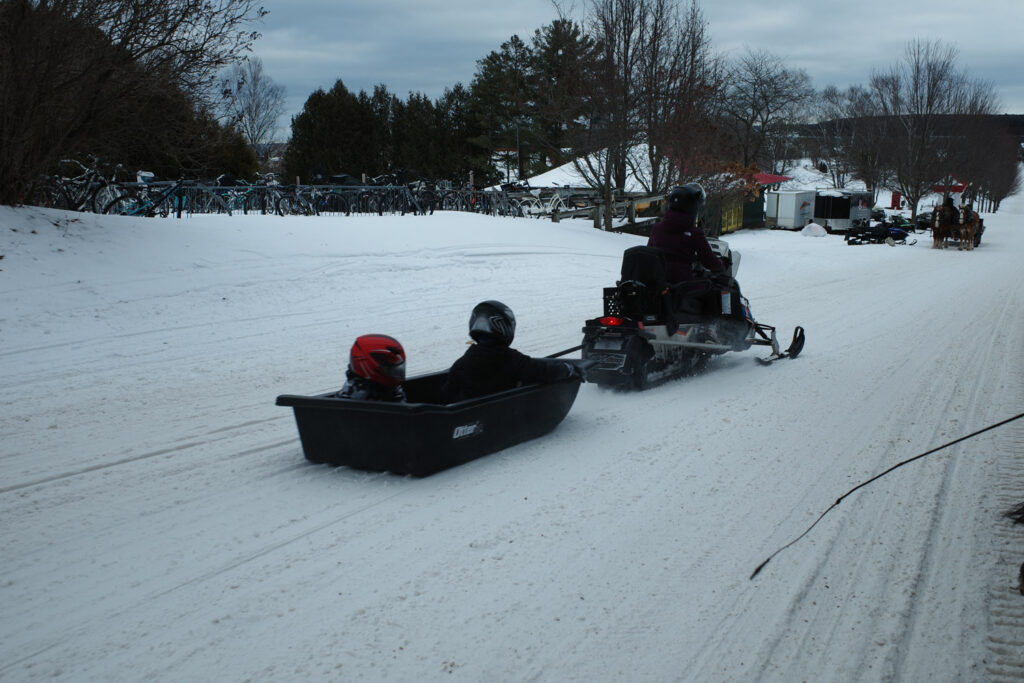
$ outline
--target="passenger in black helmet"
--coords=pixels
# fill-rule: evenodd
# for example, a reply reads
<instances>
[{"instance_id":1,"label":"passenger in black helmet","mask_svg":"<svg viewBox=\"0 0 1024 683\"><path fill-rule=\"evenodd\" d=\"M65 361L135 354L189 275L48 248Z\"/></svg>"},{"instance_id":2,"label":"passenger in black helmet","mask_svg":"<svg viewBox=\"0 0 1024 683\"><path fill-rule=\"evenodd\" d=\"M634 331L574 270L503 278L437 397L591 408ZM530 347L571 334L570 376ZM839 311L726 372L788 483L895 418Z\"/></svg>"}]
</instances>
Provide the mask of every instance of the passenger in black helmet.
<instances>
[{"instance_id":1,"label":"passenger in black helmet","mask_svg":"<svg viewBox=\"0 0 1024 683\"><path fill-rule=\"evenodd\" d=\"M667 200L668 210L663 218L653 226L647 246L660 248L664 253L666 264L666 277L669 282L674 283L698 279L691 264L698 262L714 274L724 272L724 265L712 250L702 229L698 226L697 217L707 197L702 186L694 182L674 188L669 194Z\"/></svg>"},{"instance_id":2,"label":"passenger in black helmet","mask_svg":"<svg viewBox=\"0 0 1024 683\"><path fill-rule=\"evenodd\" d=\"M515 333L516 319L511 309L499 301L489 300L477 304L472 311L469 321L469 333L474 342L460 359L454 363L449 371L444 390L448 402L454 402L511 389L521 385L553 382L573 376L583 377L582 370L570 362L553 359L532 358L510 347Z\"/></svg>"}]
</instances>

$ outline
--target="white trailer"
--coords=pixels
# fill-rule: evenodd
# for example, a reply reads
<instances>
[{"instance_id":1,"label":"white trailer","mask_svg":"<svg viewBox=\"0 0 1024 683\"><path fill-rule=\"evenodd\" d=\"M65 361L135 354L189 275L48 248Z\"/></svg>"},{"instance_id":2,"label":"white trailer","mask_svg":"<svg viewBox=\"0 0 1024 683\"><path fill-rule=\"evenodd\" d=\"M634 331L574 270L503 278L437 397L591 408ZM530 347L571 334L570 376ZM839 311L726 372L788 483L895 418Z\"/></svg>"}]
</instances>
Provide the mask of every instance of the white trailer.
<instances>
[{"instance_id":1,"label":"white trailer","mask_svg":"<svg viewBox=\"0 0 1024 683\"><path fill-rule=\"evenodd\" d=\"M766 201L765 222L767 227L775 229L799 230L812 220L816 194L815 190L795 190L787 191L780 190L765 192Z\"/></svg>"}]
</instances>

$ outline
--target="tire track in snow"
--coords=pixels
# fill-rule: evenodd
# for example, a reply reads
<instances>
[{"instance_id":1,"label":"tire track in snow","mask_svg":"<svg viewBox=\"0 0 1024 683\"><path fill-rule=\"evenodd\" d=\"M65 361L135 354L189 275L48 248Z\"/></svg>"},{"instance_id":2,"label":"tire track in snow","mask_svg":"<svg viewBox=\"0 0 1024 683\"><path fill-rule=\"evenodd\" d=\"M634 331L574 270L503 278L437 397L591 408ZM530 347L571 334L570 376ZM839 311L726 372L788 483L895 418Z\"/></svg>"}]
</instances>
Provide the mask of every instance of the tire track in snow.
<instances>
[{"instance_id":1,"label":"tire track in snow","mask_svg":"<svg viewBox=\"0 0 1024 683\"><path fill-rule=\"evenodd\" d=\"M328 529L333 526L374 509L392 500L415 490L415 486L407 485L392 493L376 497L353 508L346 509L311 527L255 549L249 546L246 552L168 588L133 598L129 603L120 605L103 614L92 614L86 622L59 633L57 639L36 648L30 653L0 666L0 674L19 665L32 667L31 662L47 652L68 642L75 642L94 628L94 622L116 621L123 616L129 617L139 612L139 604L150 604L163 600L179 590L214 580L259 559L269 556ZM306 467L305 463L279 468L278 475ZM266 450L274 446L264 446L252 451ZM149 609L161 612L167 611L154 606ZM379 474L371 478L379 478L389 475ZM400 480L412 484L415 480Z\"/></svg>"},{"instance_id":2,"label":"tire track in snow","mask_svg":"<svg viewBox=\"0 0 1024 683\"><path fill-rule=\"evenodd\" d=\"M958 451L945 456L940 475L931 472L922 480L930 484L891 494L860 492L860 496L871 494L870 505L853 503L857 507L841 510L815 529L815 537L802 541L820 544L825 537L825 548L814 549L815 564L802 570L808 572L794 594L782 623L763 630L775 635L753 659L759 663L745 670L770 680L784 671L796 677L801 670L821 670L812 653L843 652L840 640L848 643L850 622L843 613L855 613L862 608L839 601L831 615L821 608L826 603L847 593L855 603L857 594L873 592L861 582L876 576L887 596L874 615L882 634L864 643L874 642L880 649L869 647L857 653L848 652L841 672L873 671L872 675L891 676L900 671L919 613L918 598L943 561L939 549L949 545L948 527L960 528L954 519L943 525L942 510L960 508L947 499L962 494L957 477L962 458ZM919 442L919 437L908 438L908 430L919 424L932 425L932 435L926 442L935 445L992 421L992 402L984 396L997 378L984 375L992 356L1006 356L998 353L999 335L993 335L982 349L974 348L953 366L946 357L933 360L925 383L916 390L896 421L876 438L889 446L879 450L869 442L861 443L878 462L891 464L908 457L904 443ZM722 614L710 629L719 641L757 640L756 629L729 617L748 611L744 603L752 597L738 585L735 598L721 605ZM691 670L722 676L720 647L711 643ZM888 547L895 557L916 558L902 546L924 548L913 569L894 561L889 568L879 559ZM837 568L836 558L849 556L854 537L870 541L874 547L852 557L853 562ZM995 317L1008 324L1014 297L1000 299L1009 302ZM947 379L951 370L962 379L958 387ZM917 530L924 523L927 541L919 540ZM961 525L969 536L970 519ZM890 489L907 484L889 481ZM998 375L999 366L990 368L990 375ZM923 519L920 510L935 511ZM894 520L908 520L891 529ZM963 405L976 407L965 414ZM852 443L850 452L862 452ZM903 483L912 475L903 472ZM965 398L961 388L971 389Z\"/></svg>"},{"instance_id":3,"label":"tire track in snow","mask_svg":"<svg viewBox=\"0 0 1024 683\"><path fill-rule=\"evenodd\" d=\"M229 434L218 438L193 440L170 447L147 452L109 462L88 466L74 470L59 473L49 476L0 488L0 495L16 491L125 465L206 445L233 437ZM291 416L275 416L218 428L210 431L207 435L233 431L256 425L277 421ZM233 454L235 456L249 455L293 443L295 438L284 440L260 446Z\"/></svg>"},{"instance_id":4,"label":"tire track in snow","mask_svg":"<svg viewBox=\"0 0 1024 683\"><path fill-rule=\"evenodd\" d=\"M986 670L992 683L1018 683L1024 679L1024 596L1018 583L1018 574L1024 561L1024 525L1014 524L1007 518L996 521L993 537L992 564L992 579L990 585L990 616L986 641L988 652ZM1015 422L1012 429L1000 436L997 446L999 457L996 473L997 489L993 497L995 507L1000 514L1024 503L1024 427ZM1018 386L1024 386L1024 372L1017 372Z\"/></svg>"},{"instance_id":5,"label":"tire track in snow","mask_svg":"<svg viewBox=\"0 0 1024 683\"><path fill-rule=\"evenodd\" d=\"M993 683L1020 683L1024 677L1024 585L1019 585L1019 573L1024 570L1024 525L1013 523L1002 514L1024 503L1024 424L1016 421L996 437L997 466L993 477L995 481L991 509L1000 516L996 522L992 540L989 620L986 642L989 655L985 669ZM1020 365L1012 375L1012 382L1018 389L1018 406L1024 406L1024 366Z\"/></svg>"},{"instance_id":6,"label":"tire track in snow","mask_svg":"<svg viewBox=\"0 0 1024 683\"><path fill-rule=\"evenodd\" d=\"M172 587L154 594L147 599L155 600L188 586L210 580L314 535L338 523L354 517L407 493L412 489L409 487L404 487L391 495L383 496L350 510L346 510L342 515L335 516L304 531L245 554Z\"/></svg>"},{"instance_id":7,"label":"tire track in snow","mask_svg":"<svg viewBox=\"0 0 1024 683\"><path fill-rule=\"evenodd\" d=\"M1012 423L998 432L956 445L945 460L940 486L935 498L927 536L910 591L911 596L929 596L912 602L907 626L892 656L898 679L919 676L931 668L937 675L936 657L925 654L937 644L928 642L929 609L934 609L935 594L945 595L937 599L964 605L965 601L984 600L995 583L993 546L994 534L990 501L996 491L1011 483L1000 479L986 464L1006 460L997 456L1000 441L1017 427ZM972 348L970 353L959 352L968 360L958 373L962 380L958 385L972 388L966 397L954 396L948 414L961 416L957 432L969 433L1006 417L1005 406L1024 405L1018 396L1004 396L998 388L1007 368L997 360L1014 356L1005 350L1007 337L992 333L984 346ZM958 649L961 660L969 660L959 672L964 676L974 675L984 660L980 635L967 625L960 629L950 629L956 640L949 647ZM993 297L992 302L1003 302L1001 310L983 317L996 320L995 330L1012 329L1018 322L1015 292ZM966 544L970 549L950 563L950 548ZM962 515L964 498L976 498L977 504L967 508L972 514ZM1020 376L1021 367L1010 368L1012 374Z\"/></svg>"}]
</instances>

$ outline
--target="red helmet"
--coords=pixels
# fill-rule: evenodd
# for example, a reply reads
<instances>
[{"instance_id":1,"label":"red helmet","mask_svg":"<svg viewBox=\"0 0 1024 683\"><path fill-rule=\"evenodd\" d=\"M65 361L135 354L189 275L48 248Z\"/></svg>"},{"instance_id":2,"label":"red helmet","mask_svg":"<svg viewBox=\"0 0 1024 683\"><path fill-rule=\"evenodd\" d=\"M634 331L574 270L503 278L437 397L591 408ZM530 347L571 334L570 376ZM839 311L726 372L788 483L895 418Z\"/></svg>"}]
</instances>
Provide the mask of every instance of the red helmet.
<instances>
[{"instance_id":1,"label":"red helmet","mask_svg":"<svg viewBox=\"0 0 1024 683\"><path fill-rule=\"evenodd\" d=\"M349 365L353 373L365 379L387 387L396 387L405 380L405 353L401 344L395 339L389 336L380 334L369 334L358 337L351 348Z\"/></svg>"}]
</instances>

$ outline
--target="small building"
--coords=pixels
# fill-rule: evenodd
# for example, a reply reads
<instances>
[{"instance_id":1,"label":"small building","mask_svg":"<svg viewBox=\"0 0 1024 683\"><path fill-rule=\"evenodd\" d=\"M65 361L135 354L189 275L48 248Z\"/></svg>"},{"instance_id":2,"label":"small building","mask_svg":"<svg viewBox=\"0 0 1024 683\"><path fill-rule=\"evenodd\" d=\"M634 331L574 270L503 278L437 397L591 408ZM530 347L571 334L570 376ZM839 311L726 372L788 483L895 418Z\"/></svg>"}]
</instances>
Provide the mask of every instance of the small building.
<instances>
[{"instance_id":1,"label":"small building","mask_svg":"<svg viewBox=\"0 0 1024 683\"><path fill-rule=\"evenodd\" d=\"M765 192L765 225L770 228L792 230L799 230L813 219L814 213L816 194L815 190L776 190Z\"/></svg>"},{"instance_id":2,"label":"small building","mask_svg":"<svg viewBox=\"0 0 1024 683\"><path fill-rule=\"evenodd\" d=\"M764 200L759 196L752 200L744 199L735 199L722 205L720 218L720 233L723 234L742 229L760 228L765 227Z\"/></svg>"}]
</instances>

